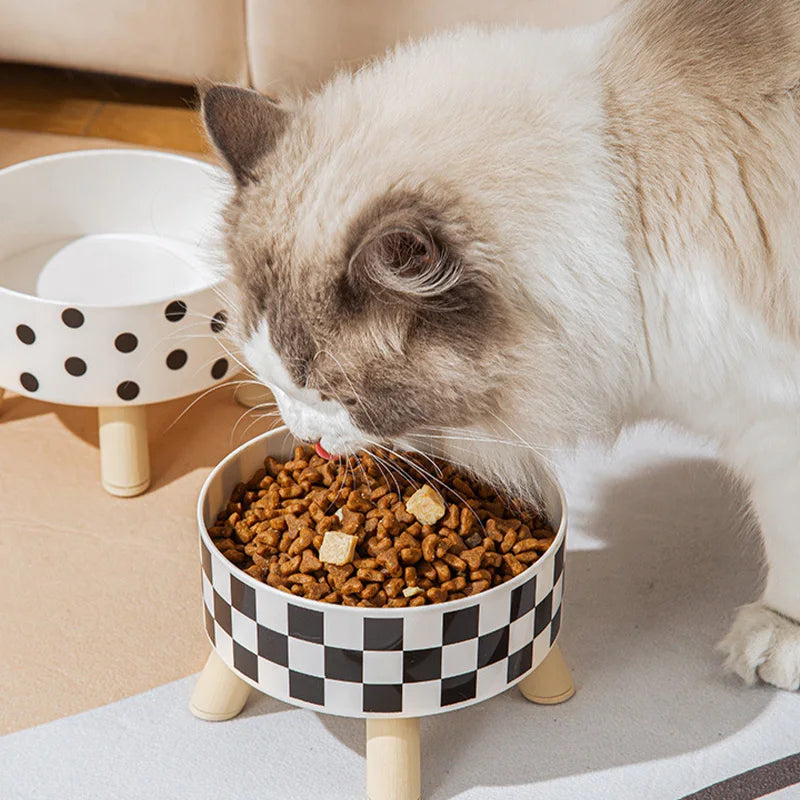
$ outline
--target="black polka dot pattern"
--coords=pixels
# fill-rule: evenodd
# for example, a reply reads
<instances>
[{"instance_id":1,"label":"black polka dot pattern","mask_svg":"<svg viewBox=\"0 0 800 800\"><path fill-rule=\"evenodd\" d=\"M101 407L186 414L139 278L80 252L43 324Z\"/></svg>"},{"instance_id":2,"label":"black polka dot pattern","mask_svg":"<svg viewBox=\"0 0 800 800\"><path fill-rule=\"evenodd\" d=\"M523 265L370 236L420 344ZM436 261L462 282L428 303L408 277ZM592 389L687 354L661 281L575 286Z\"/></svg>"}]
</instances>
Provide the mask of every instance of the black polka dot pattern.
<instances>
[{"instance_id":1,"label":"black polka dot pattern","mask_svg":"<svg viewBox=\"0 0 800 800\"><path fill-rule=\"evenodd\" d=\"M32 328L23 324L21 324L16 327L16 333L17 337L23 344L30 345L34 343L36 339L36 335Z\"/></svg>"},{"instance_id":2,"label":"black polka dot pattern","mask_svg":"<svg viewBox=\"0 0 800 800\"><path fill-rule=\"evenodd\" d=\"M61 316L62 320L67 327L75 329L80 327L84 324L85 318L82 312L75 308L68 308L63 311Z\"/></svg>"},{"instance_id":3,"label":"black polka dot pattern","mask_svg":"<svg viewBox=\"0 0 800 800\"><path fill-rule=\"evenodd\" d=\"M113 336L113 346L118 353L127 354L140 349L140 341L137 335L130 331L122 331ZM91 367L85 358L73 354L64 360L63 367L66 373L72 377L79 378L87 374ZM68 329L80 329L86 322L85 314L79 308L69 307L62 310L60 316L63 323ZM170 371L182 370L189 362L189 353L187 349L177 348L167 354L164 364ZM178 322L184 319L189 311L185 300L174 300L164 307L163 314L169 322ZM135 400L141 393L140 384L132 380L125 380L116 385L116 394L119 399L128 402ZM22 344L29 346L37 342L37 333L30 325L21 322L14 328L16 337ZM211 331L215 334L221 333L228 326L228 312L221 308L208 319ZM216 359L210 369L210 377L218 382L228 374L230 367L229 360L225 357ZM40 390L40 381L33 373L26 371L19 374L19 384L27 392L34 393Z\"/></svg>"},{"instance_id":4,"label":"black polka dot pattern","mask_svg":"<svg viewBox=\"0 0 800 800\"><path fill-rule=\"evenodd\" d=\"M221 379L227 373L228 367L228 361L224 358L219 358L213 365L211 369L211 374L214 379L217 380Z\"/></svg>"},{"instance_id":5,"label":"black polka dot pattern","mask_svg":"<svg viewBox=\"0 0 800 800\"><path fill-rule=\"evenodd\" d=\"M210 326L213 333L219 333L225 328L227 321L227 313L223 310L219 310L213 317Z\"/></svg>"},{"instance_id":6,"label":"black polka dot pattern","mask_svg":"<svg viewBox=\"0 0 800 800\"><path fill-rule=\"evenodd\" d=\"M166 364L169 369L174 370L181 369L187 362L188 356L185 350L181 349L176 349L169 353L166 359Z\"/></svg>"},{"instance_id":7,"label":"black polka dot pattern","mask_svg":"<svg viewBox=\"0 0 800 800\"><path fill-rule=\"evenodd\" d=\"M39 387L39 382L35 376L28 372L23 372L20 376L20 382L24 389L32 393L37 391Z\"/></svg>"},{"instance_id":8,"label":"black polka dot pattern","mask_svg":"<svg viewBox=\"0 0 800 800\"><path fill-rule=\"evenodd\" d=\"M87 370L87 365L85 361L78 357L70 357L66 359L64 366L67 373L75 377L79 377L85 374Z\"/></svg>"},{"instance_id":9,"label":"black polka dot pattern","mask_svg":"<svg viewBox=\"0 0 800 800\"><path fill-rule=\"evenodd\" d=\"M132 381L122 381L117 387L116 392L119 398L126 401L130 401L136 398L140 391L138 384Z\"/></svg>"},{"instance_id":10,"label":"black polka dot pattern","mask_svg":"<svg viewBox=\"0 0 800 800\"><path fill-rule=\"evenodd\" d=\"M187 306L185 302L181 300L177 300L168 304L164 312L167 320L171 322L177 322L184 318L187 311Z\"/></svg>"},{"instance_id":11,"label":"black polka dot pattern","mask_svg":"<svg viewBox=\"0 0 800 800\"><path fill-rule=\"evenodd\" d=\"M117 350L122 353L129 353L135 350L138 345L138 338L132 333L127 332L119 334L115 339L114 344Z\"/></svg>"}]
</instances>

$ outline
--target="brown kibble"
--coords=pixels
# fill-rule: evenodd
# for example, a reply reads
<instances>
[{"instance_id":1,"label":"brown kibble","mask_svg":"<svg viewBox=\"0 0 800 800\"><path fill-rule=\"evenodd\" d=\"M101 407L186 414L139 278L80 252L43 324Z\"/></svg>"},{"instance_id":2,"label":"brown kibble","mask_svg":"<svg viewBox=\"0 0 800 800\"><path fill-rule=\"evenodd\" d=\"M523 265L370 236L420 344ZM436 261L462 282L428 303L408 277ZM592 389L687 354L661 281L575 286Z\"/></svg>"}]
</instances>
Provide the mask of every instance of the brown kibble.
<instances>
[{"instance_id":1,"label":"brown kibble","mask_svg":"<svg viewBox=\"0 0 800 800\"><path fill-rule=\"evenodd\" d=\"M300 572L305 573L310 573L322 568L322 563L313 553L309 548L302 553L300 565Z\"/></svg>"},{"instance_id":2,"label":"brown kibble","mask_svg":"<svg viewBox=\"0 0 800 800\"><path fill-rule=\"evenodd\" d=\"M438 541L436 546L435 555L438 558L443 558L444 555L449 552L455 543L452 539L447 538L443 538Z\"/></svg>"},{"instance_id":3,"label":"brown kibble","mask_svg":"<svg viewBox=\"0 0 800 800\"><path fill-rule=\"evenodd\" d=\"M447 601L447 592L443 588L437 587L432 587L426 591L426 597L433 603L441 603Z\"/></svg>"},{"instance_id":4,"label":"brown kibble","mask_svg":"<svg viewBox=\"0 0 800 800\"><path fill-rule=\"evenodd\" d=\"M402 577L394 577L385 583L384 586L386 593L389 598L397 597L401 592L404 586L404 581Z\"/></svg>"},{"instance_id":5,"label":"brown kibble","mask_svg":"<svg viewBox=\"0 0 800 800\"><path fill-rule=\"evenodd\" d=\"M397 503L392 508L394 514L397 521L403 524L413 524L415 520L414 516L408 512L402 503Z\"/></svg>"},{"instance_id":6,"label":"brown kibble","mask_svg":"<svg viewBox=\"0 0 800 800\"><path fill-rule=\"evenodd\" d=\"M370 500L374 502L381 498L389 492L389 487L385 484L375 488L370 494Z\"/></svg>"},{"instance_id":7,"label":"brown kibble","mask_svg":"<svg viewBox=\"0 0 800 800\"><path fill-rule=\"evenodd\" d=\"M425 561L421 561L416 564L418 576L429 580L433 580L437 579L437 573L432 563Z\"/></svg>"},{"instance_id":8,"label":"brown kibble","mask_svg":"<svg viewBox=\"0 0 800 800\"><path fill-rule=\"evenodd\" d=\"M447 592L459 591L465 588L467 584L466 578L462 576L458 576L442 583L441 588Z\"/></svg>"},{"instance_id":9,"label":"brown kibble","mask_svg":"<svg viewBox=\"0 0 800 800\"><path fill-rule=\"evenodd\" d=\"M299 554L279 565L279 571L282 576L287 576L298 571L301 561L301 557Z\"/></svg>"},{"instance_id":10,"label":"brown kibble","mask_svg":"<svg viewBox=\"0 0 800 800\"><path fill-rule=\"evenodd\" d=\"M475 570L480 568L482 558L485 552L482 547L476 547L469 550L465 550L460 554L460 558L468 565L471 570Z\"/></svg>"},{"instance_id":11,"label":"brown kibble","mask_svg":"<svg viewBox=\"0 0 800 800\"><path fill-rule=\"evenodd\" d=\"M509 569L512 575L517 576L527 567L517 559L517 557L509 553L501 557L503 562Z\"/></svg>"},{"instance_id":12,"label":"brown kibble","mask_svg":"<svg viewBox=\"0 0 800 800\"><path fill-rule=\"evenodd\" d=\"M436 546L440 538L436 534L432 533L424 537L421 547L423 558L428 561L433 562L436 557Z\"/></svg>"},{"instance_id":13,"label":"brown kibble","mask_svg":"<svg viewBox=\"0 0 800 800\"><path fill-rule=\"evenodd\" d=\"M355 569L352 563L350 563L343 565L334 565L328 564L324 566L330 579L336 589L340 589L346 580L351 576Z\"/></svg>"},{"instance_id":14,"label":"brown kibble","mask_svg":"<svg viewBox=\"0 0 800 800\"><path fill-rule=\"evenodd\" d=\"M531 537L517 542L512 549L512 551L515 555L536 549L539 544L539 540Z\"/></svg>"},{"instance_id":15,"label":"brown kibble","mask_svg":"<svg viewBox=\"0 0 800 800\"><path fill-rule=\"evenodd\" d=\"M316 600L321 600L330 593L330 587L329 587L316 582L310 584L305 587L304 596L309 599Z\"/></svg>"},{"instance_id":16,"label":"brown kibble","mask_svg":"<svg viewBox=\"0 0 800 800\"><path fill-rule=\"evenodd\" d=\"M504 535L502 531L500 531L494 519L488 519L485 525L485 530L488 537L492 540L499 544L503 541Z\"/></svg>"},{"instance_id":17,"label":"brown kibble","mask_svg":"<svg viewBox=\"0 0 800 800\"><path fill-rule=\"evenodd\" d=\"M362 568L358 569L356 574L359 579L372 582L381 582L385 579L383 573L375 569Z\"/></svg>"},{"instance_id":18,"label":"brown kibble","mask_svg":"<svg viewBox=\"0 0 800 800\"><path fill-rule=\"evenodd\" d=\"M401 549L408 547L419 547L420 543L412 536L410 535L408 531L404 531L396 537L394 545L396 548Z\"/></svg>"},{"instance_id":19,"label":"brown kibble","mask_svg":"<svg viewBox=\"0 0 800 800\"><path fill-rule=\"evenodd\" d=\"M297 537L291 544L288 550L288 555L293 556L301 553L311 545L315 534L311 528L303 528Z\"/></svg>"},{"instance_id":20,"label":"brown kibble","mask_svg":"<svg viewBox=\"0 0 800 800\"><path fill-rule=\"evenodd\" d=\"M459 534L465 539L470 535L474 521L474 516L472 511L468 508L462 508L460 515L460 519Z\"/></svg>"},{"instance_id":21,"label":"brown kibble","mask_svg":"<svg viewBox=\"0 0 800 800\"><path fill-rule=\"evenodd\" d=\"M397 552L393 547L389 547L378 554L376 561L385 569L388 574L394 578L399 578L402 574L402 568L399 562L399 557Z\"/></svg>"},{"instance_id":22,"label":"brown kibble","mask_svg":"<svg viewBox=\"0 0 800 800\"><path fill-rule=\"evenodd\" d=\"M452 553L446 553L442 556L442 560L451 568L457 571L465 571L467 568L467 563L458 556L457 556Z\"/></svg>"},{"instance_id":23,"label":"brown kibble","mask_svg":"<svg viewBox=\"0 0 800 800\"><path fill-rule=\"evenodd\" d=\"M508 531L504 536L499 548L501 553L507 553L511 551L513 547L516 542L517 536L516 532L512 531Z\"/></svg>"},{"instance_id":24,"label":"brown kibble","mask_svg":"<svg viewBox=\"0 0 800 800\"><path fill-rule=\"evenodd\" d=\"M443 526L454 530L458 529L460 524L460 513L459 506L455 504L449 504L448 511L446 516L442 521Z\"/></svg>"},{"instance_id":25,"label":"brown kibble","mask_svg":"<svg viewBox=\"0 0 800 800\"><path fill-rule=\"evenodd\" d=\"M415 547L408 547L402 549L399 554L400 560L405 564L414 564L420 561L422 554L421 548Z\"/></svg>"},{"instance_id":26,"label":"brown kibble","mask_svg":"<svg viewBox=\"0 0 800 800\"><path fill-rule=\"evenodd\" d=\"M372 503L363 497L360 492L353 491L349 495L347 500L346 507L350 510L358 512L366 512L372 509L373 507Z\"/></svg>"},{"instance_id":27,"label":"brown kibble","mask_svg":"<svg viewBox=\"0 0 800 800\"><path fill-rule=\"evenodd\" d=\"M291 584L297 584L305 586L316 582L314 577L310 575L303 574L298 572L287 577L287 582Z\"/></svg>"},{"instance_id":28,"label":"brown kibble","mask_svg":"<svg viewBox=\"0 0 800 800\"><path fill-rule=\"evenodd\" d=\"M360 595L361 599L373 599L377 594L380 588L378 583L370 583L363 589Z\"/></svg>"},{"instance_id":29,"label":"brown kibble","mask_svg":"<svg viewBox=\"0 0 800 800\"><path fill-rule=\"evenodd\" d=\"M502 497L490 487L461 475L453 465L433 460L441 478L444 495L431 486L415 484L427 467L413 452L401 457L383 452L380 456L405 466L389 480L378 468L376 461L367 453L335 461L322 460L311 448L300 446L286 463L268 458L248 482L237 485L209 531L221 554L249 574L278 590L315 601L368 608L406 608L450 601L479 594L512 579L538 560L556 538L544 518L518 499ZM333 560L323 559L327 547L338 542L340 550ZM445 502L444 497L459 497L458 502Z\"/></svg>"},{"instance_id":30,"label":"brown kibble","mask_svg":"<svg viewBox=\"0 0 800 800\"><path fill-rule=\"evenodd\" d=\"M345 582L339 589L342 595L360 594L364 587L362 582L356 577L352 577Z\"/></svg>"},{"instance_id":31,"label":"brown kibble","mask_svg":"<svg viewBox=\"0 0 800 800\"><path fill-rule=\"evenodd\" d=\"M267 584L275 588L280 588L285 586L285 579L276 573L270 572L267 576L266 580Z\"/></svg>"}]
</instances>

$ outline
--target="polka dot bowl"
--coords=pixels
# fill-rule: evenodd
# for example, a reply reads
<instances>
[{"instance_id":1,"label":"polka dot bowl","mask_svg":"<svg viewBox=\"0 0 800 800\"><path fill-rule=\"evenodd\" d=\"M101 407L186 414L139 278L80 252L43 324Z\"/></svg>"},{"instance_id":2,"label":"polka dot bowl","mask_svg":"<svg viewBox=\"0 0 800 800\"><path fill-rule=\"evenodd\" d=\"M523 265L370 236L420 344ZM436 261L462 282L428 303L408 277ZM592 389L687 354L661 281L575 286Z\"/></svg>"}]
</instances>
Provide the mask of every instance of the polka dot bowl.
<instances>
[{"instance_id":1,"label":"polka dot bowl","mask_svg":"<svg viewBox=\"0 0 800 800\"><path fill-rule=\"evenodd\" d=\"M215 220L224 197L224 183L215 168L190 158L144 150L95 150L47 156L0 170L0 366L0 387L52 402L73 405L106 407L145 404L195 393L225 378L232 366L220 340L229 314L218 293L220 279L211 266Z\"/></svg>"},{"instance_id":2,"label":"polka dot bowl","mask_svg":"<svg viewBox=\"0 0 800 800\"><path fill-rule=\"evenodd\" d=\"M554 543L535 563L515 578L474 597L419 608L375 609L326 604L287 594L252 578L221 555L207 531L237 483L248 480L269 456L289 458L294 443L284 427L255 438L233 452L214 469L201 490L197 511L202 565L202 582L206 632L217 656L239 681L288 703L342 716L407 718L436 714L484 701L518 683L540 666L553 648L560 629L567 505L560 487L554 483L545 488L545 507L557 533ZM218 686L218 696L226 693Z\"/></svg>"}]
</instances>

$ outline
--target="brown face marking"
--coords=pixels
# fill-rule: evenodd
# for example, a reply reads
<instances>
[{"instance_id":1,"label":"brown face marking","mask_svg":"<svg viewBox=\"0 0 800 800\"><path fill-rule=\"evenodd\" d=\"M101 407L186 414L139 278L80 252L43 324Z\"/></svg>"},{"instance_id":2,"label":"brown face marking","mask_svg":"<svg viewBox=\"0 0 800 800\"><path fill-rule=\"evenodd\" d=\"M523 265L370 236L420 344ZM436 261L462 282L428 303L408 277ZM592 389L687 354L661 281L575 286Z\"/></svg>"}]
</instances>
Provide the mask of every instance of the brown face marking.
<instances>
[{"instance_id":1,"label":"brown face marking","mask_svg":"<svg viewBox=\"0 0 800 800\"><path fill-rule=\"evenodd\" d=\"M484 265L471 261L475 234L463 218L456 202L450 201L440 210L425 198L405 194L380 198L353 221L337 253L321 250L311 263L293 259L290 246L281 253L267 251L264 242L244 244L238 232L242 227L236 211L229 211L228 243L234 266L234 276L247 305L245 314L250 332L266 317L273 346L297 386L313 388L343 404L357 428L378 439L392 438L433 425L465 425L494 406L497 389L488 379L496 353L514 338L503 293ZM387 262L367 271L359 259L364 243L398 229L429 237L428 245L385 249ZM442 272L457 276L442 293L420 294L420 286L435 285ZM408 292L404 287L403 278L414 279ZM422 258L424 263L411 263L410 256ZM443 256L431 263L429 252ZM431 275L419 275L422 269L432 269ZM233 204L241 206L247 201L240 197Z\"/></svg>"}]
</instances>

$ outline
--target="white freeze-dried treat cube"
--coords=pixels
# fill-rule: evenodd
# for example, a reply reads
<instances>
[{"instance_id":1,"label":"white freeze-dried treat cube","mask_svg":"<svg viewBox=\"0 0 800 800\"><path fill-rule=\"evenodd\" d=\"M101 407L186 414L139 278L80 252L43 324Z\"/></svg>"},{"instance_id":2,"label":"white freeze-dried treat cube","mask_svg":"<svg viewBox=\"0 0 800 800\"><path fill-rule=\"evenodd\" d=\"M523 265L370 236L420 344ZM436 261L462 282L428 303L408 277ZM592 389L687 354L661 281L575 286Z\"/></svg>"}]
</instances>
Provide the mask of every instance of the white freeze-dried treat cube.
<instances>
[{"instance_id":1,"label":"white freeze-dried treat cube","mask_svg":"<svg viewBox=\"0 0 800 800\"><path fill-rule=\"evenodd\" d=\"M429 485L426 484L415 492L408 500L405 505L407 511L413 515L420 524L427 525L431 525L440 519L445 515L446 509L445 505L439 493Z\"/></svg>"},{"instance_id":2,"label":"white freeze-dried treat cube","mask_svg":"<svg viewBox=\"0 0 800 800\"><path fill-rule=\"evenodd\" d=\"M342 508L338 508L334 515L340 522L342 521L344 513L344 507L340 507Z\"/></svg>"},{"instance_id":3,"label":"white freeze-dried treat cube","mask_svg":"<svg viewBox=\"0 0 800 800\"><path fill-rule=\"evenodd\" d=\"M325 563L336 565L343 565L352 561L354 557L358 540L356 536L347 534L341 531L336 531L330 530L325 533L322 544L319 550L319 560Z\"/></svg>"},{"instance_id":4,"label":"white freeze-dried treat cube","mask_svg":"<svg viewBox=\"0 0 800 800\"><path fill-rule=\"evenodd\" d=\"M417 586L412 587L407 587L402 590L403 596L410 599L415 596L423 593L423 589Z\"/></svg>"}]
</instances>

